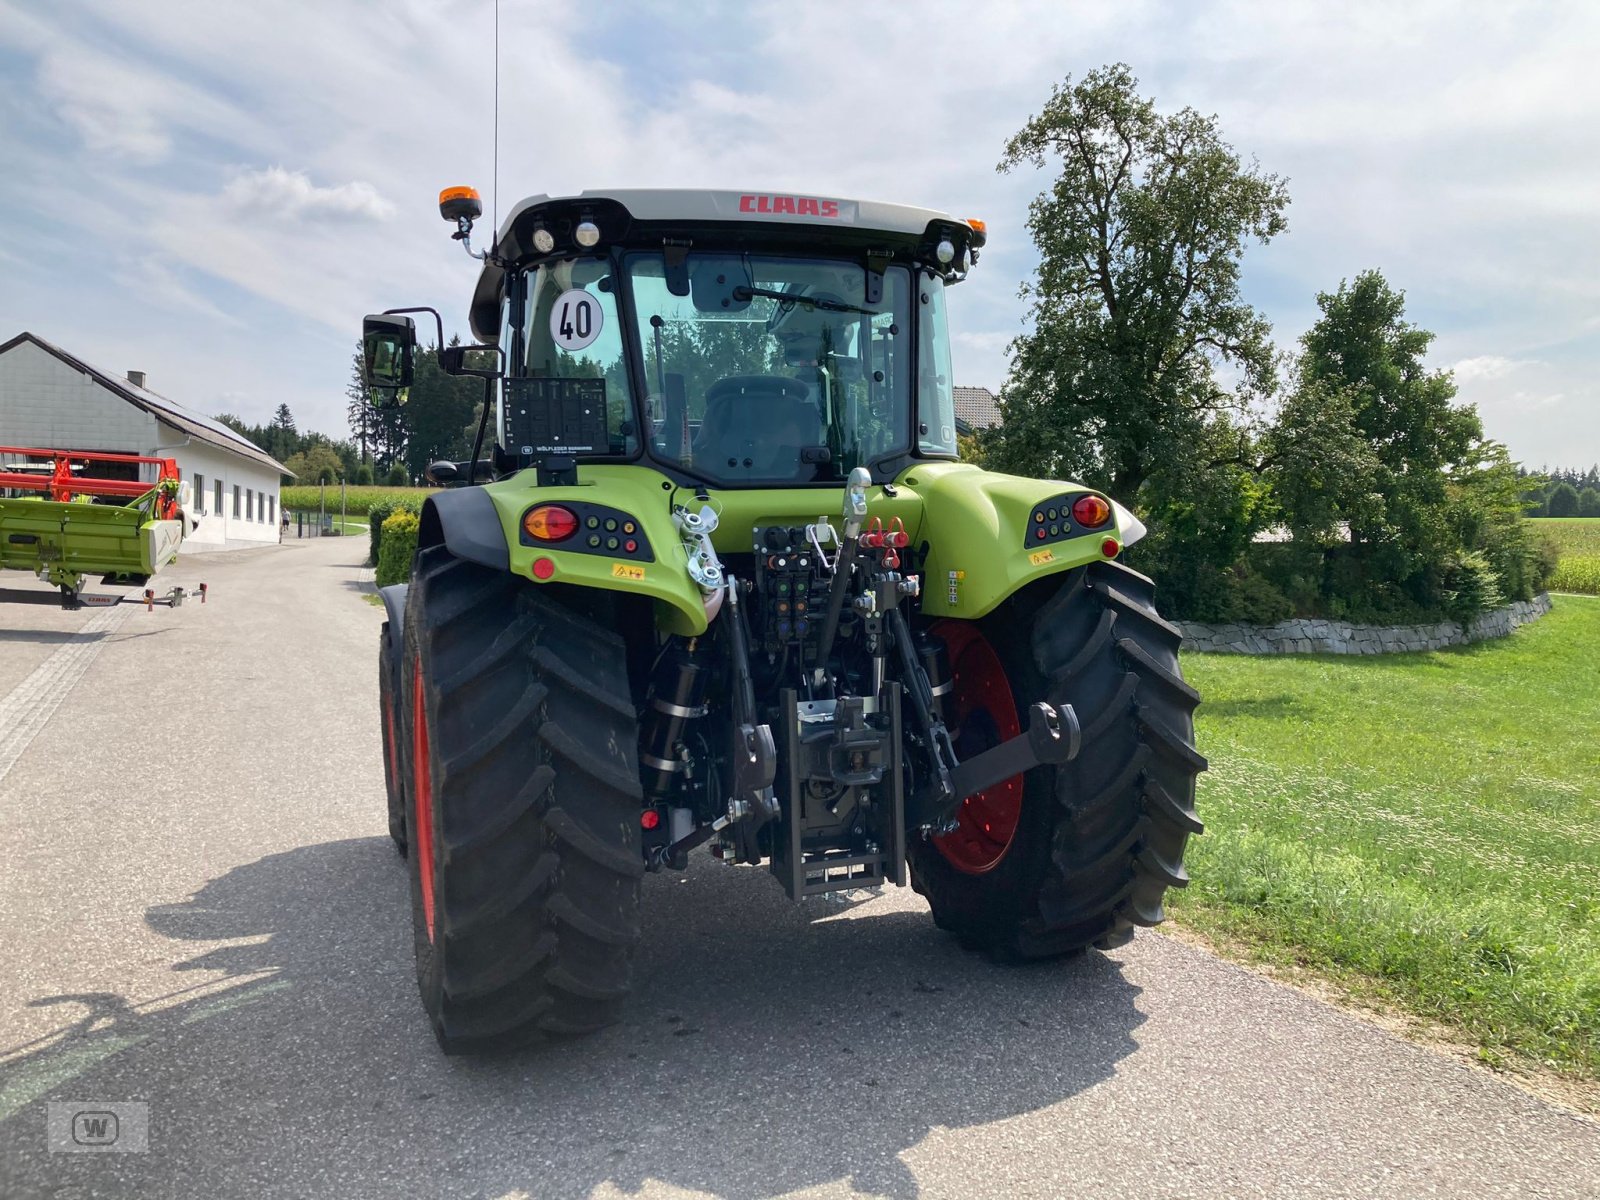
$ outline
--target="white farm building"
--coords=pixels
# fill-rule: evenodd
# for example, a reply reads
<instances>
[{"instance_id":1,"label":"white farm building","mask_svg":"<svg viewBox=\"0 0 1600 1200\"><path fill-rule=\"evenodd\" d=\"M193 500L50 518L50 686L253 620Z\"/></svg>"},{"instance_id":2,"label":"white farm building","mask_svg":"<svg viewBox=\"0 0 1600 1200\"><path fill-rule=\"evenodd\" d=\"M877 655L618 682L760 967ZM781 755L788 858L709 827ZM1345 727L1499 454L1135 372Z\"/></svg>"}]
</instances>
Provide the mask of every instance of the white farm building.
<instances>
[{"instance_id":1,"label":"white farm building","mask_svg":"<svg viewBox=\"0 0 1600 1200\"><path fill-rule=\"evenodd\" d=\"M178 463L180 478L192 484L198 527L185 539L184 549L212 550L278 542L279 484L285 470L277 461L236 432L147 388L142 371L119 376L91 365L32 333L24 332L0 345L0 446L137 454L172 458Z\"/></svg>"}]
</instances>

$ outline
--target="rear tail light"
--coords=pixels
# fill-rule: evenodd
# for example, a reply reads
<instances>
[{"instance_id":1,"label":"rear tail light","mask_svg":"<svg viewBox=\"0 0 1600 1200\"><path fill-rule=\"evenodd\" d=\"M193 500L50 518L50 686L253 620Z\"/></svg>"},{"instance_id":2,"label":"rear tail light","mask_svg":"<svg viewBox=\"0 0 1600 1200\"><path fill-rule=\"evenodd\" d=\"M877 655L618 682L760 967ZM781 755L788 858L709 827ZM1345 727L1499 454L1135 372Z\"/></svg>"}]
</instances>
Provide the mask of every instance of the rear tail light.
<instances>
[{"instance_id":1,"label":"rear tail light","mask_svg":"<svg viewBox=\"0 0 1600 1200\"><path fill-rule=\"evenodd\" d=\"M523 518L523 528L530 537L538 541L549 542L563 541L576 533L579 527L579 520L573 512L559 505L540 505L530 510Z\"/></svg>"},{"instance_id":2,"label":"rear tail light","mask_svg":"<svg viewBox=\"0 0 1600 1200\"><path fill-rule=\"evenodd\" d=\"M1085 495L1078 498L1072 505L1072 516L1084 528L1094 528L1104 524L1109 520L1111 513L1110 505L1098 495Z\"/></svg>"}]
</instances>

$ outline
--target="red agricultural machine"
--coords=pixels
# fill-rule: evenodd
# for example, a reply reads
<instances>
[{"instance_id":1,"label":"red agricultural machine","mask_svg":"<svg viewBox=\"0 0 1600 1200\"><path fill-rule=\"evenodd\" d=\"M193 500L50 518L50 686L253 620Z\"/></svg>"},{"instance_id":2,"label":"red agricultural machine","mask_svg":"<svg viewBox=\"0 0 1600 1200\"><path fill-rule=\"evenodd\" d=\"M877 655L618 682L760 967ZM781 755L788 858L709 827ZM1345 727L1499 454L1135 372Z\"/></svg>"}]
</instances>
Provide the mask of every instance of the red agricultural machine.
<instances>
[{"instance_id":1,"label":"red agricultural machine","mask_svg":"<svg viewBox=\"0 0 1600 1200\"><path fill-rule=\"evenodd\" d=\"M187 591L176 586L160 597L146 586L143 596L131 598L82 592L89 576L101 576L104 584L144 587L158 570L174 561L184 537L193 527L187 484L181 481L175 459L136 455L0 446L0 569L25 570L59 588L63 607L106 606L130 599L150 605L181 605ZM206 586L198 588L204 601Z\"/></svg>"}]
</instances>

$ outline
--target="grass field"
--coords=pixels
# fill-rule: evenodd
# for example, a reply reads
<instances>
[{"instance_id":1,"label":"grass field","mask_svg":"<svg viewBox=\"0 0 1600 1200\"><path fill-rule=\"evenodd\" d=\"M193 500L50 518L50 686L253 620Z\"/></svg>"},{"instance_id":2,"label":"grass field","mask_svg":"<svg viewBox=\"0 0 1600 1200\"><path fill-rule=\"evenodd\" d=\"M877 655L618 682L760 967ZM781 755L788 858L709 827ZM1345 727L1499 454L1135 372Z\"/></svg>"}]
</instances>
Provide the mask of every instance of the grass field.
<instances>
[{"instance_id":1,"label":"grass field","mask_svg":"<svg viewBox=\"0 0 1600 1200\"><path fill-rule=\"evenodd\" d=\"M1353 989L1442 1023L1475 1042L1487 1062L1536 1062L1591 1082L1600 1076L1600 676L1600 599L1564 597L1549 615L1506 639L1443 652L1370 658L1186 655L1184 671L1204 696L1197 733L1213 769L1201 781L1200 810L1208 831L1191 845L1191 886L1171 899L1179 921L1264 961L1312 967Z\"/></svg>"},{"instance_id":2,"label":"grass field","mask_svg":"<svg viewBox=\"0 0 1600 1200\"><path fill-rule=\"evenodd\" d=\"M1561 555L1558 568L1548 585L1551 591L1600 594L1600 518L1536 518L1530 520L1539 532L1552 538L1560 548Z\"/></svg>"},{"instance_id":3,"label":"grass field","mask_svg":"<svg viewBox=\"0 0 1600 1200\"><path fill-rule=\"evenodd\" d=\"M399 488L368 486L359 487L353 486L345 488L345 510L348 516L365 516L372 505L386 499L412 499L418 502L438 489L430 488ZM316 486L292 486L281 489L281 506L292 511L317 511L324 495L323 489ZM339 490L337 486L329 486L324 494L328 512L337 514L339 510Z\"/></svg>"}]
</instances>

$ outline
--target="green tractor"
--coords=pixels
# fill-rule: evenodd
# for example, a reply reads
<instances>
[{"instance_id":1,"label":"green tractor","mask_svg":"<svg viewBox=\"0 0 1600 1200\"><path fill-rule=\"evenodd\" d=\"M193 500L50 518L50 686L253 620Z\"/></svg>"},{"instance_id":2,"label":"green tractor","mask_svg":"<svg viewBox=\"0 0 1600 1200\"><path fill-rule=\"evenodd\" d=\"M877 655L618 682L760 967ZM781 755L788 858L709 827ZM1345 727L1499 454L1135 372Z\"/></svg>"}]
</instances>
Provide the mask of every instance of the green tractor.
<instances>
[{"instance_id":1,"label":"green tractor","mask_svg":"<svg viewBox=\"0 0 1600 1200\"><path fill-rule=\"evenodd\" d=\"M992 474L959 460L945 297L985 245L984 225L910 207L793 194L642 190L531 198L514 207L488 251L472 251L477 193L451 188L440 209L482 268L469 315L479 345L442 348L443 369L485 377L484 417L470 461L434 464L409 584L387 588L379 668L391 835L410 862L418 984L437 1040L451 1053L598 1029L620 1018L647 871L682 870L699 846L726 864L766 865L793 899L910 883L961 944L1008 962L1118 947L1162 919L1165 890L1185 885L1184 844L1195 833L1195 693L1179 672L1179 631L1156 613L1151 581L1118 560L1145 528L1118 502L1080 484ZM366 318L366 379L381 403L404 403L418 342L409 308Z\"/></svg>"}]
</instances>

